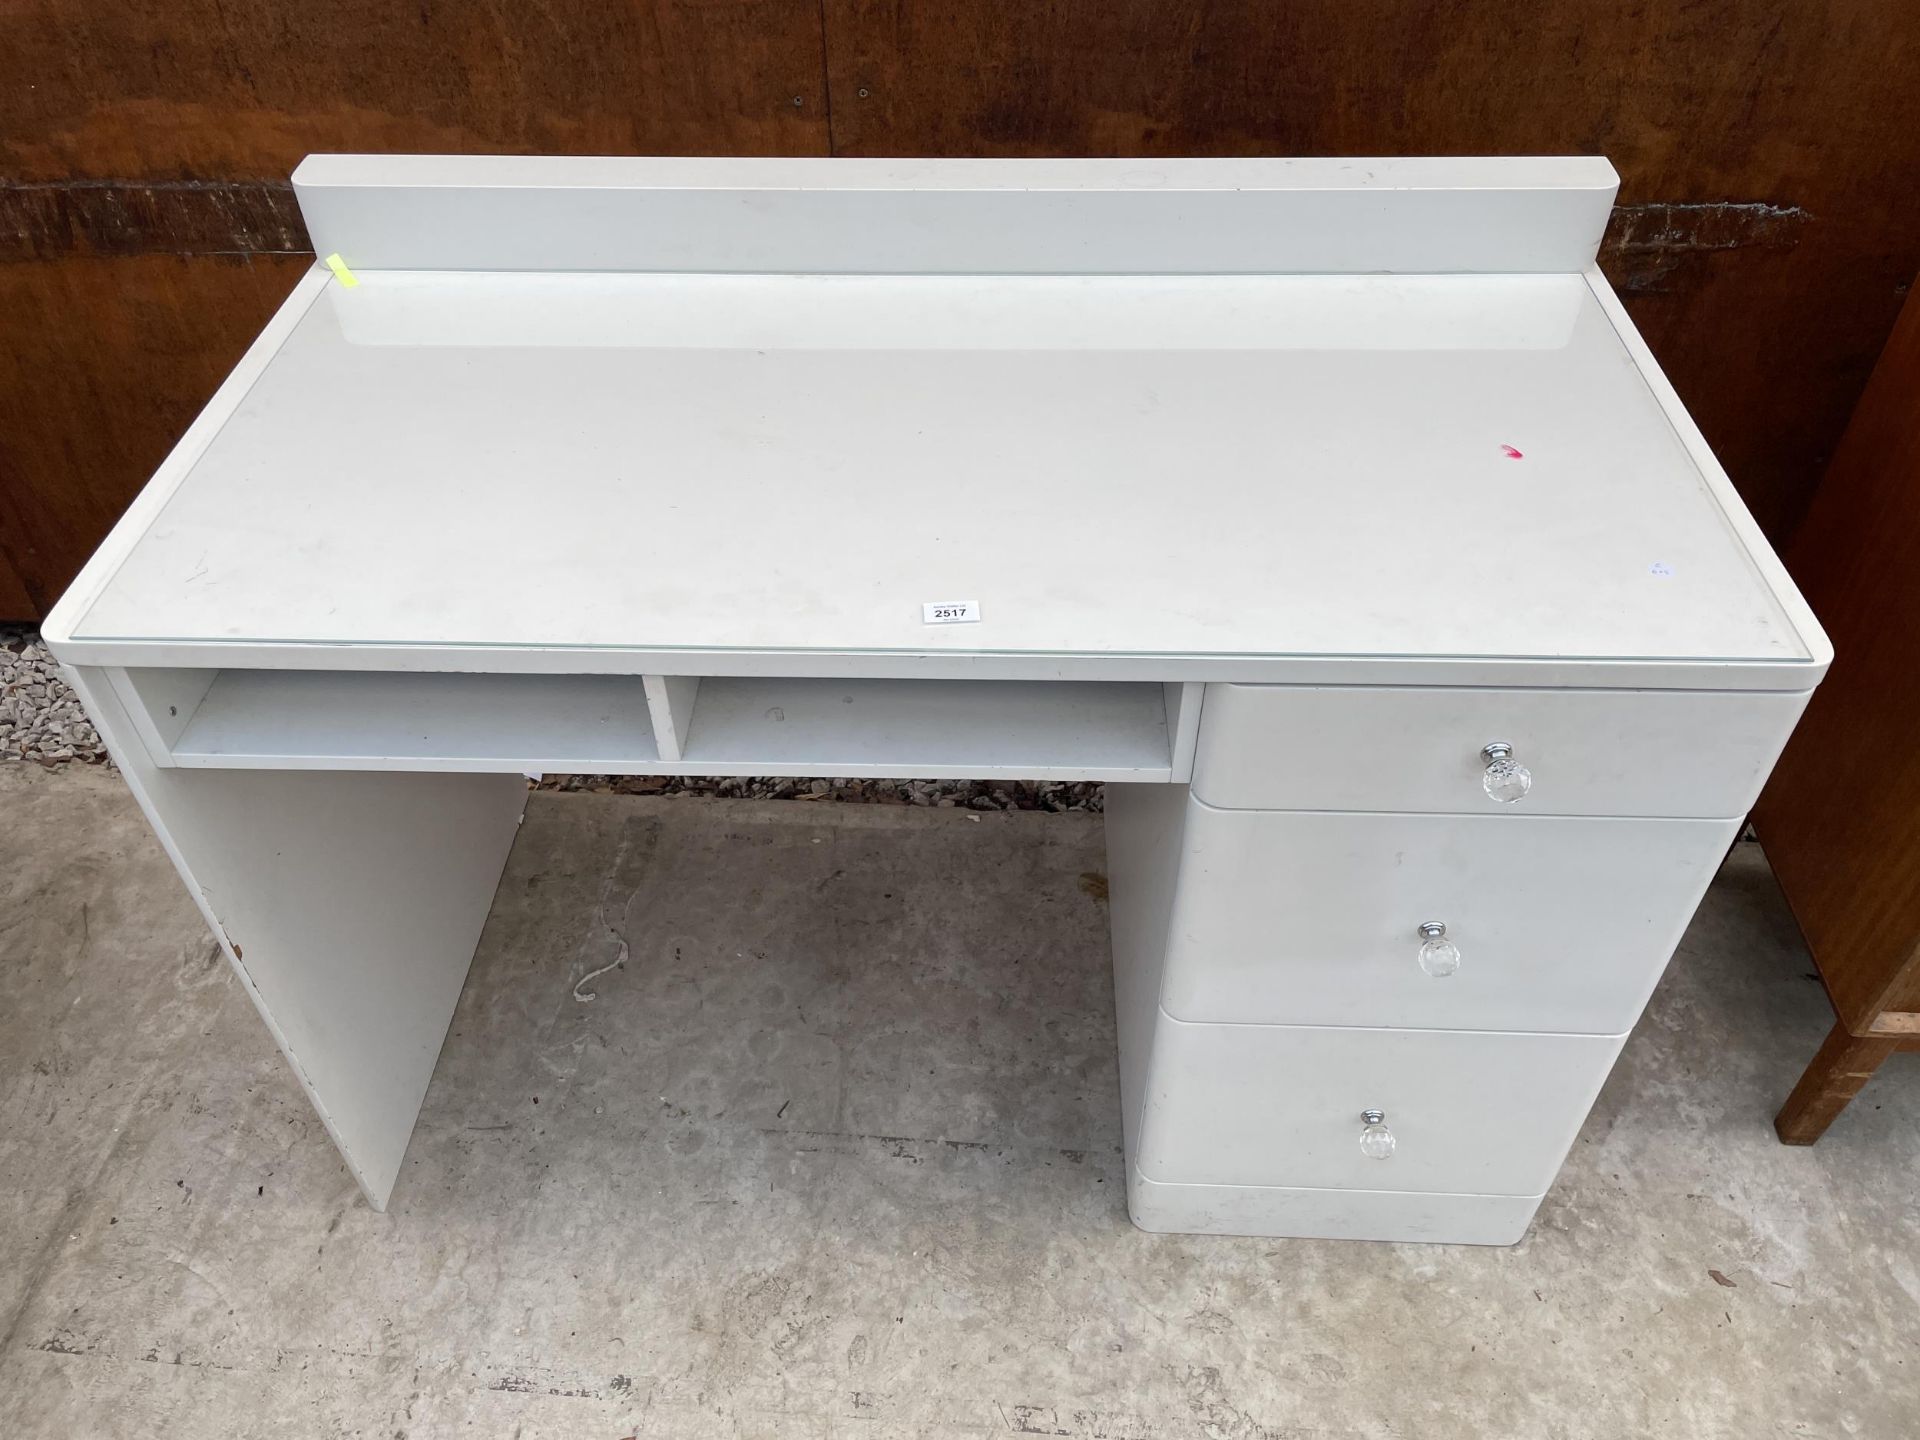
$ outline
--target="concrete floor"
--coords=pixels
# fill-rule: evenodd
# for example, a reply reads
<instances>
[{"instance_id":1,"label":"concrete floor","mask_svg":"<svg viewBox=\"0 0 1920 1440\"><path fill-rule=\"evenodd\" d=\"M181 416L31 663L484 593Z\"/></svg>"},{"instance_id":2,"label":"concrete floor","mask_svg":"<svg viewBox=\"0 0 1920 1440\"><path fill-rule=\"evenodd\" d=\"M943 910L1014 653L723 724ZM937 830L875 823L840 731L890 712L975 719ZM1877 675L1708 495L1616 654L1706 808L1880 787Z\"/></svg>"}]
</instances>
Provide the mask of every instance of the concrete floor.
<instances>
[{"instance_id":1,"label":"concrete floor","mask_svg":"<svg viewBox=\"0 0 1920 1440\"><path fill-rule=\"evenodd\" d=\"M1920 1056L1896 1060L1816 1149L1778 1147L1768 1120L1830 1021L1804 952L1756 846L1737 847L1526 1242L1510 1251L1147 1236L1124 1214L1098 816L547 794L534 795L388 1216L368 1211L114 775L12 765L0 780L0 1437L944 1436L1008 1433L1082 1437L1911 1436L1920 1432ZM608 927L625 931L634 959L578 1005L571 981L618 952Z\"/></svg>"}]
</instances>

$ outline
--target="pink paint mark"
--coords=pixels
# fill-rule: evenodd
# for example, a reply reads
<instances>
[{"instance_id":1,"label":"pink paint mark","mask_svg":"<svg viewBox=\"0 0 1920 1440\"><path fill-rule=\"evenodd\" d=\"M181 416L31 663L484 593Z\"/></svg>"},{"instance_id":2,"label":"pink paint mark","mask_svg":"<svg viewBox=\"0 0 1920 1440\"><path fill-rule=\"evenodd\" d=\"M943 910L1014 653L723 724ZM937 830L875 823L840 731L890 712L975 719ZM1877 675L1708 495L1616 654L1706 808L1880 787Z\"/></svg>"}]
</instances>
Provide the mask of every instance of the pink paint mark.
<instances>
[{"instance_id":1,"label":"pink paint mark","mask_svg":"<svg viewBox=\"0 0 1920 1440\"><path fill-rule=\"evenodd\" d=\"M1500 448L1506 457L1517 460L1524 458L1523 452L1511 445L1503 444Z\"/></svg>"}]
</instances>

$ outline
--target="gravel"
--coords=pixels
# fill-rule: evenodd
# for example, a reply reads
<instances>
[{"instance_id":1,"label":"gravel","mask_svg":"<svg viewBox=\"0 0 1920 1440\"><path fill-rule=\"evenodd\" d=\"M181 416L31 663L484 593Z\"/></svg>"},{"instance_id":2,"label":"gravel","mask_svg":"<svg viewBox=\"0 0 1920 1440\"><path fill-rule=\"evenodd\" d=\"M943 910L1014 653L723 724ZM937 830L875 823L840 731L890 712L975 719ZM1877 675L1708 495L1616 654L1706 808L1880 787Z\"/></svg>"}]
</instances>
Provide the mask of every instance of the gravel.
<instances>
[{"instance_id":1,"label":"gravel","mask_svg":"<svg viewBox=\"0 0 1920 1440\"><path fill-rule=\"evenodd\" d=\"M828 803L869 803L976 810L1101 811L1104 787L1096 783L1013 781L860 779L845 778L610 776L570 774L546 776L537 788L557 791L660 795L683 794ZM49 766L71 763L111 764L100 738L60 676L57 665L32 629L0 627L0 760L32 761Z\"/></svg>"},{"instance_id":2,"label":"gravel","mask_svg":"<svg viewBox=\"0 0 1920 1440\"><path fill-rule=\"evenodd\" d=\"M869 803L977 810L1102 811L1104 787L1097 783L955 780L920 780L765 777L694 777L555 775L544 777L537 789L625 794L685 794L834 803Z\"/></svg>"},{"instance_id":3,"label":"gravel","mask_svg":"<svg viewBox=\"0 0 1920 1440\"><path fill-rule=\"evenodd\" d=\"M69 763L108 763L105 748L79 703L60 677L58 667L34 631L0 627L0 759L34 761L47 766Z\"/></svg>"}]
</instances>

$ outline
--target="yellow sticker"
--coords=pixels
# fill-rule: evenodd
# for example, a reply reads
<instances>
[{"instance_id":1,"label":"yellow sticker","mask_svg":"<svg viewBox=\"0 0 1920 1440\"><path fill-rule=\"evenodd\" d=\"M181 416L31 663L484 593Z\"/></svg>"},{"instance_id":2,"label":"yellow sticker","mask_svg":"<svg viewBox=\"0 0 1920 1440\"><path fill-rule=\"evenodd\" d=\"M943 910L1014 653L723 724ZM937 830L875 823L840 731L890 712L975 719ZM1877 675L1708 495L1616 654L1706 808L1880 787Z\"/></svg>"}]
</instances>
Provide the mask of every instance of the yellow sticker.
<instances>
[{"instance_id":1,"label":"yellow sticker","mask_svg":"<svg viewBox=\"0 0 1920 1440\"><path fill-rule=\"evenodd\" d=\"M344 288L355 288L360 282L337 252L326 256L324 262Z\"/></svg>"}]
</instances>

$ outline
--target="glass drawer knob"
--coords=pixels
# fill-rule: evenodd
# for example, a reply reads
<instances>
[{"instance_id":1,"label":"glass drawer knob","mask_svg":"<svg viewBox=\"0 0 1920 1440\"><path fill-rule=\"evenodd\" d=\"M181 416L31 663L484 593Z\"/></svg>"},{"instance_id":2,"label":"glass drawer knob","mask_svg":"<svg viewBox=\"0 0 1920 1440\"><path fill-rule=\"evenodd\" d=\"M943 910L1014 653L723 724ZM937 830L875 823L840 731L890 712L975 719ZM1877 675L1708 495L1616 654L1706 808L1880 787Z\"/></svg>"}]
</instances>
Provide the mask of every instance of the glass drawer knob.
<instances>
[{"instance_id":1,"label":"glass drawer knob","mask_svg":"<svg viewBox=\"0 0 1920 1440\"><path fill-rule=\"evenodd\" d=\"M1446 925L1439 922L1425 922L1417 928L1423 941L1418 952L1419 964L1424 973L1435 978L1444 978L1457 973L1461 962L1460 950L1446 937Z\"/></svg>"},{"instance_id":2,"label":"glass drawer knob","mask_svg":"<svg viewBox=\"0 0 1920 1440\"><path fill-rule=\"evenodd\" d=\"M1530 791L1532 783L1531 772L1514 758L1512 746L1506 742L1493 742L1486 745L1481 752L1485 763L1483 787L1487 795L1497 803L1515 804Z\"/></svg>"},{"instance_id":3,"label":"glass drawer knob","mask_svg":"<svg viewBox=\"0 0 1920 1440\"><path fill-rule=\"evenodd\" d=\"M1396 1146L1395 1137L1386 1124L1384 1112L1377 1109L1367 1109L1362 1112L1363 1127L1359 1139L1360 1149L1367 1158L1385 1160L1393 1154Z\"/></svg>"}]
</instances>

